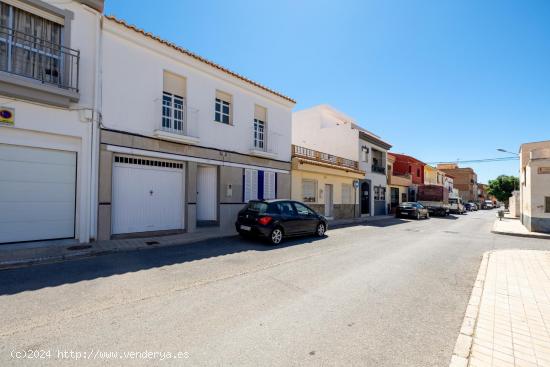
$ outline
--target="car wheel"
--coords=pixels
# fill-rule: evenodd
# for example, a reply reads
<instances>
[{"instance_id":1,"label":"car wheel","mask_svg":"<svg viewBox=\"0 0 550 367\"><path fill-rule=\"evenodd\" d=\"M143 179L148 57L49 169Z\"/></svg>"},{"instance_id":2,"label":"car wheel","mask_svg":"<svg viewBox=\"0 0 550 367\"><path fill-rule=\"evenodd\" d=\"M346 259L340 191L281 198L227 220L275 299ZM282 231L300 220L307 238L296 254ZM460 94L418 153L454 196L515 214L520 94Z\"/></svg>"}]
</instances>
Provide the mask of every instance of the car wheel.
<instances>
[{"instance_id":1,"label":"car wheel","mask_svg":"<svg viewBox=\"0 0 550 367\"><path fill-rule=\"evenodd\" d=\"M428 219L430 218L430 214L428 213L427 212L425 218Z\"/></svg>"},{"instance_id":2,"label":"car wheel","mask_svg":"<svg viewBox=\"0 0 550 367\"><path fill-rule=\"evenodd\" d=\"M277 227L272 230L272 231L269 238L271 244L273 245L277 245L281 243L283 239L283 232L281 228Z\"/></svg>"},{"instance_id":3,"label":"car wheel","mask_svg":"<svg viewBox=\"0 0 550 367\"><path fill-rule=\"evenodd\" d=\"M326 228L324 224L323 223L319 223L317 226L315 234L319 237L323 237L325 234Z\"/></svg>"},{"instance_id":4,"label":"car wheel","mask_svg":"<svg viewBox=\"0 0 550 367\"><path fill-rule=\"evenodd\" d=\"M420 220L421 219L421 215L420 212L417 212L416 217L417 220Z\"/></svg>"}]
</instances>

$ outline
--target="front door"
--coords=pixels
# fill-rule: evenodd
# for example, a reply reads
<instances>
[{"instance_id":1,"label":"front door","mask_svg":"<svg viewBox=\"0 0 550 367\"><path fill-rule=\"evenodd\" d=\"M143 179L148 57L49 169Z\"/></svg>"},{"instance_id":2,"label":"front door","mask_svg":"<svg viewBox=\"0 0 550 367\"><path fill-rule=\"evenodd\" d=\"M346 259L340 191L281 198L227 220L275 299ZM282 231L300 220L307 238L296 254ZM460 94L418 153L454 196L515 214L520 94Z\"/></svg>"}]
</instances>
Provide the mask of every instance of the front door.
<instances>
[{"instance_id":1,"label":"front door","mask_svg":"<svg viewBox=\"0 0 550 367\"><path fill-rule=\"evenodd\" d=\"M324 212L325 217L332 217L333 213L333 186L330 184L325 184L324 196L325 208L325 214Z\"/></svg>"},{"instance_id":2,"label":"front door","mask_svg":"<svg viewBox=\"0 0 550 367\"><path fill-rule=\"evenodd\" d=\"M362 182L361 187L361 214L370 214L370 184L367 182Z\"/></svg>"},{"instance_id":3,"label":"front door","mask_svg":"<svg viewBox=\"0 0 550 367\"><path fill-rule=\"evenodd\" d=\"M217 183L216 167L208 166L198 166L197 173L197 211L196 215L197 221L216 221L217 217L217 197L216 193Z\"/></svg>"},{"instance_id":4,"label":"front door","mask_svg":"<svg viewBox=\"0 0 550 367\"><path fill-rule=\"evenodd\" d=\"M391 193L391 200L390 205L391 213L395 213L395 209L399 206L399 189L397 188L393 188L392 186L391 190L390 195Z\"/></svg>"}]
</instances>

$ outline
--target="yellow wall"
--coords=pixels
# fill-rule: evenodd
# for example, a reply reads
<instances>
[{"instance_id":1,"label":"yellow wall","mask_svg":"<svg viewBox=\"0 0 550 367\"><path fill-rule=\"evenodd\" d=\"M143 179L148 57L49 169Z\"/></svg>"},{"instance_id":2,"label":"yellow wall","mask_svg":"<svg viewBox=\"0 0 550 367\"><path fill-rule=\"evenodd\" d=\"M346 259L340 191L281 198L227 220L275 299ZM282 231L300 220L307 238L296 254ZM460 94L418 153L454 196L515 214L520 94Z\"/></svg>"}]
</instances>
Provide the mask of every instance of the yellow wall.
<instances>
[{"instance_id":1,"label":"yellow wall","mask_svg":"<svg viewBox=\"0 0 550 367\"><path fill-rule=\"evenodd\" d=\"M347 173L350 176L345 176L334 174L336 172L340 173L338 170L310 165L300 165L308 170L298 169L293 169L291 172L291 199L299 201L303 201L302 190L302 179L309 179L316 180L317 184L316 195L316 202L310 204L324 204L324 194L325 184L331 184L333 187L333 204L353 204L354 200L357 205L359 202L359 193L353 186L353 181L364 177L363 175L352 173ZM342 184L347 184L351 185L351 201L347 203L342 203ZM341 171L343 175L347 175L345 171ZM312 172L317 169L320 172Z\"/></svg>"}]
</instances>

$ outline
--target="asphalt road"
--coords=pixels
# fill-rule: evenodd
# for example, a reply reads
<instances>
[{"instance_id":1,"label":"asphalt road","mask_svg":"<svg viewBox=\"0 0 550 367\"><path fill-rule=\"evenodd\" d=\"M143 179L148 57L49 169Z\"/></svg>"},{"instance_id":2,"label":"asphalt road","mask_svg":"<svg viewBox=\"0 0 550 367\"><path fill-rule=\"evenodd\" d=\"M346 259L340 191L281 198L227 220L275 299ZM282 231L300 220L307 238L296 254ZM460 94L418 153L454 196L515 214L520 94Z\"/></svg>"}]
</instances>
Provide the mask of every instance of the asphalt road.
<instances>
[{"instance_id":1,"label":"asphalt road","mask_svg":"<svg viewBox=\"0 0 550 367\"><path fill-rule=\"evenodd\" d=\"M0 272L0 366L57 365L86 365L293 366L448 366L483 252L497 248L550 249L550 241L500 236L489 233L496 211L470 213L464 216L416 221L390 219L370 224L330 230L326 239L302 238L288 241L276 249L261 243L234 238L173 247L110 255L87 259ZM29 350L38 350L37 359L21 358ZM179 358L160 361L169 352Z\"/></svg>"}]
</instances>

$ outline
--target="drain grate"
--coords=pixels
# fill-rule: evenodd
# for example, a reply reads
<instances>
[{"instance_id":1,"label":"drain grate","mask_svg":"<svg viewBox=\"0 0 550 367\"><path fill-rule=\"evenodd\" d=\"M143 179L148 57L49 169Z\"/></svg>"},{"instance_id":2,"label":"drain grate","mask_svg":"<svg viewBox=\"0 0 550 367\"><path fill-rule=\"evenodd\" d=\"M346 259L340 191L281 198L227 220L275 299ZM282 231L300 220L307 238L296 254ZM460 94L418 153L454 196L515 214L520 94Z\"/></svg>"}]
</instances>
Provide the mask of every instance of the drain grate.
<instances>
[{"instance_id":1,"label":"drain grate","mask_svg":"<svg viewBox=\"0 0 550 367\"><path fill-rule=\"evenodd\" d=\"M91 245L74 245L76 246L71 246L66 249L72 251L79 250L83 250L88 249L92 247Z\"/></svg>"},{"instance_id":2,"label":"drain grate","mask_svg":"<svg viewBox=\"0 0 550 367\"><path fill-rule=\"evenodd\" d=\"M156 245L160 243L157 241L146 241L145 243L150 246L152 245Z\"/></svg>"}]
</instances>

